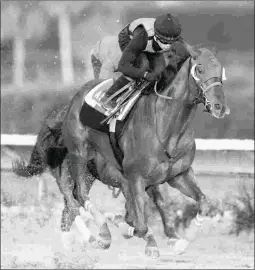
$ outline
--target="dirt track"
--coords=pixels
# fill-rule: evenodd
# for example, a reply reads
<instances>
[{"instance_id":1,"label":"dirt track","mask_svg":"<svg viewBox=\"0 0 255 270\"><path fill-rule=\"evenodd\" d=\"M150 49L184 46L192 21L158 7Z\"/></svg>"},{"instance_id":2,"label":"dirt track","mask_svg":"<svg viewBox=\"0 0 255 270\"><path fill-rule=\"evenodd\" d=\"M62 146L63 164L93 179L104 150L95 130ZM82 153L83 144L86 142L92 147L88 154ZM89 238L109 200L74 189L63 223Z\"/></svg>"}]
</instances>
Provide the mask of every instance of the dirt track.
<instances>
[{"instance_id":1,"label":"dirt track","mask_svg":"<svg viewBox=\"0 0 255 270\"><path fill-rule=\"evenodd\" d=\"M25 207L17 213L6 212L7 208L2 208L1 218L2 222L1 239L1 268L17 268L21 269L30 268L69 268L80 269L93 268L112 269L116 268L129 269L142 269L146 268L157 269L186 268L207 269L212 268L241 269L254 268L254 234L250 235L243 234L238 237L227 235L230 222L228 217L219 222L210 219L206 220L202 231L198 238L189 246L185 254L181 255L174 255L163 236L161 224L157 222L151 225L158 242L161 257L157 260L145 259L144 252L145 244L143 240L135 238L127 240L123 238L117 228L109 225L112 235L112 244L109 250L103 251L93 249L84 245L74 225L71 232L64 237L60 229L60 218L62 207L59 194L48 207L36 207L34 212L28 213L28 204L33 205L35 200L36 188L36 179L22 181L10 173L2 173L2 189L11 192ZM110 190L97 184L90 195L96 205L102 210L104 205L107 211L123 212L123 198L112 199ZM26 190L26 199L22 200L22 195ZM95 227L91 221L92 232L96 231ZM101 187L99 195L98 187Z\"/></svg>"}]
</instances>

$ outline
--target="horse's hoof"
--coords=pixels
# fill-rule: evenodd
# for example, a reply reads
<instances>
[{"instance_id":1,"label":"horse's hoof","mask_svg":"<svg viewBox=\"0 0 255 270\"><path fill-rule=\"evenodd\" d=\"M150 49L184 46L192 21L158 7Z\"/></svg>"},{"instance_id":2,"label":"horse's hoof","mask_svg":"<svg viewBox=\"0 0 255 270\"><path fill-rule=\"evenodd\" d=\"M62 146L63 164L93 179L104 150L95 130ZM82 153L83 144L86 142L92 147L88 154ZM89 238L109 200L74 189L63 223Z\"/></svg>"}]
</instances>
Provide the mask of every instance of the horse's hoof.
<instances>
[{"instance_id":1,"label":"horse's hoof","mask_svg":"<svg viewBox=\"0 0 255 270\"><path fill-rule=\"evenodd\" d=\"M124 219L123 216L119 215L112 215L110 219L113 224L117 227L119 227L119 224L126 221Z\"/></svg>"},{"instance_id":2,"label":"horse's hoof","mask_svg":"<svg viewBox=\"0 0 255 270\"><path fill-rule=\"evenodd\" d=\"M96 249L102 249L104 250L109 248L111 244L111 235L108 227L106 223L101 227L99 235L96 239L91 235L89 242L91 247L95 248Z\"/></svg>"},{"instance_id":3,"label":"horse's hoof","mask_svg":"<svg viewBox=\"0 0 255 270\"><path fill-rule=\"evenodd\" d=\"M168 238L167 244L168 246L173 248L173 247L176 245L177 241L181 240L178 238Z\"/></svg>"},{"instance_id":4,"label":"horse's hoof","mask_svg":"<svg viewBox=\"0 0 255 270\"><path fill-rule=\"evenodd\" d=\"M91 243L91 246L96 249L100 249L104 250L109 248L111 244L112 243L105 243L102 241L97 239L97 240Z\"/></svg>"},{"instance_id":5,"label":"horse's hoof","mask_svg":"<svg viewBox=\"0 0 255 270\"><path fill-rule=\"evenodd\" d=\"M148 257L152 258L153 259L158 259L160 255L159 250L157 246L153 247L146 247L145 251L145 255Z\"/></svg>"},{"instance_id":6,"label":"horse's hoof","mask_svg":"<svg viewBox=\"0 0 255 270\"><path fill-rule=\"evenodd\" d=\"M174 252L176 255L180 255L184 253L188 246L190 242L188 240L184 239L179 239L181 240L178 240L174 246Z\"/></svg>"},{"instance_id":7,"label":"horse's hoof","mask_svg":"<svg viewBox=\"0 0 255 270\"><path fill-rule=\"evenodd\" d=\"M126 234L122 236L126 239L130 239L134 237L133 236L127 235Z\"/></svg>"},{"instance_id":8,"label":"horse's hoof","mask_svg":"<svg viewBox=\"0 0 255 270\"><path fill-rule=\"evenodd\" d=\"M101 237L107 241L111 241L111 234L108 226L107 223L105 223L101 226L100 230L100 234L99 232L100 237Z\"/></svg>"}]
</instances>

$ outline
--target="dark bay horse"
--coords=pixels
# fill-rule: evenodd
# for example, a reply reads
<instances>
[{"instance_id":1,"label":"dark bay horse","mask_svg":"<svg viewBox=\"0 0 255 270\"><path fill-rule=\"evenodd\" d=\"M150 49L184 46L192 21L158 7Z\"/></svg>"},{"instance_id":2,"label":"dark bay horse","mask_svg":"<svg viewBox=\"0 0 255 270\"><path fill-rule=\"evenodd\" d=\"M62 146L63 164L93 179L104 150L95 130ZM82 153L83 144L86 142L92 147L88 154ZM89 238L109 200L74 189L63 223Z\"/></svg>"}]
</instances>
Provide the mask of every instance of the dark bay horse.
<instances>
[{"instance_id":1,"label":"dark bay horse","mask_svg":"<svg viewBox=\"0 0 255 270\"><path fill-rule=\"evenodd\" d=\"M142 96L134 108L134 112L128 121L125 130L119 140L119 144L124 156L121 168L114 156L108 136L94 131L82 125L79 119L79 113L86 93L101 81L92 81L84 85L80 91L73 98L59 125L61 131L57 137L60 145L64 145L64 152L60 153L62 166L66 171L65 176L57 182L64 197L66 207L63 212L62 226L68 230L74 220L81 226L81 220L77 219L83 206L92 213L100 227L99 241L95 241L86 228L87 240L105 248L110 246L110 233L104 217L89 201L89 191L93 182L91 175L97 176L109 185L120 187L126 199L126 208L127 212L125 220L128 224L129 236L133 235L144 238L146 242L146 255L158 258L159 252L152 231L147 226L144 213L145 190L156 204L161 215L166 236L175 243L176 248L183 249L183 244L176 234L171 220L162 189L164 183L176 188L181 192L197 201L200 207L200 214L197 215L196 224L200 225L202 218L206 213L208 205L208 201L195 182L194 174L191 166L195 155L195 148L194 133L191 125L198 103L205 99L206 103L214 117L220 118L229 113L222 86L223 69L217 58L208 49L198 49L186 46L191 56L185 61L174 80L170 83L167 79L167 68L164 74L166 80L155 86L155 93L146 96ZM187 235L188 240L192 239L195 233L191 231Z\"/></svg>"},{"instance_id":2,"label":"dark bay horse","mask_svg":"<svg viewBox=\"0 0 255 270\"><path fill-rule=\"evenodd\" d=\"M195 147L194 132L192 128L192 123L197 107L198 100L204 99L207 107L214 117L221 118L230 113L225 97L222 84L224 70L219 61L213 53L205 48L197 49L187 46L190 56L184 63L172 82L159 84L154 87L155 93L141 97L135 106L133 114L129 119L124 131L118 142L124 156L122 166L119 165L114 156L108 136L97 132L85 126L80 122L79 115L86 93L99 82L92 82L83 86L81 90L75 95L70 104L62 125L62 136L67 149L69 164L68 169L72 178L77 186L77 199L74 198L73 194L68 187L68 181L61 190L67 203L67 216L73 220L80 212L80 207L85 207L94 217L100 227L101 245L105 245L104 240L109 240L110 234L106 221L89 199L90 182L87 178L88 173L87 164L91 159L100 171L106 163L108 167L107 174L103 176L110 182L121 182L122 189L128 205L128 212L125 220L133 229L130 234L142 238L146 241L146 255L158 258L159 252L152 231L148 226L145 219L145 191L147 191L156 203L163 219L166 236L171 239L177 238L170 221L169 212L165 205L165 201L159 185L167 182L172 187L176 188L182 193L198 202L200 210L196 219L196 224L200 224L207 211L209 203L205 196L197 185L192 167L195 154ZM188 240L194 238L192 234L187 236ZM93 241L91 235L88 240Z\"/></svg>"}]
</instances>

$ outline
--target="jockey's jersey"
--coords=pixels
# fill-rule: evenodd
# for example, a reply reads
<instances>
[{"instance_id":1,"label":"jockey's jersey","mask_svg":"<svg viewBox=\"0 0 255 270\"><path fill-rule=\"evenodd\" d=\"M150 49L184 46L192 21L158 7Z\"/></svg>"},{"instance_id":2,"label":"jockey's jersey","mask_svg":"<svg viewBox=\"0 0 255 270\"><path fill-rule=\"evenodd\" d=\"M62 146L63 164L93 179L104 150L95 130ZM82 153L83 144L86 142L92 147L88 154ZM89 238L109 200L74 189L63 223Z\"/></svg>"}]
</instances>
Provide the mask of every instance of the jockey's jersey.
<instances>
[{"instance_id":1,"label":"jockey's jersey","mask_svg":"<svg viewBox=\"0 0 255 270\"><path fill-rule=\"evenodd\" d=\"M133 38L133 34L135 30L138 26L143 26L146 32L147 32L148 38L147 45L144 51L152 53L155 53L156 51L153 47L154 28L154 23L156 19L154 18L141 18L135 20L127 26L129 31L129 34L131 39ZM159 51L158 49L157 52Z\"/></svg>"},{"instance_id":2,"label":"jockey's jersey","mask_svg":"<svg viewBox=\"0 0 255 270\"><path fill-rule=\"evenodd\" d=\"M145 72L145 68L138 67L134 64L138 56L143 52L152 54L159 53L164 53L162 49L154 39L154 25L155 19L151 18L142 18L134 21L127 25L119 34L119 41L120 47L123 53L119 62L118 67L118 71L122 72L126 76L133 78L143 78ZM164 52L166 53L171 51L169 50Z\"/></svg>"}]
</instances>

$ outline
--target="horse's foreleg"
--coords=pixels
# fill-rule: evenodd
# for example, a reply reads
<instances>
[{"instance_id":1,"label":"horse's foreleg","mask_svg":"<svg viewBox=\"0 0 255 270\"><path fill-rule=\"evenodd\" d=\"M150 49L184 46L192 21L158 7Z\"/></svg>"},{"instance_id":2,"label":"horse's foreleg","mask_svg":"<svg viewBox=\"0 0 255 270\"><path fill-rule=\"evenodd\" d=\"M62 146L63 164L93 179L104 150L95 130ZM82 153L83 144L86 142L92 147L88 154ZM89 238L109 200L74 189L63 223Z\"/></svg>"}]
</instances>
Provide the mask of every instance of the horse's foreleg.
<instances>
[{"instance_id":1,"label":"horse's foreleg","mask_svg":"<svg viewBox=\"0 0 255 270\"><path fill-rule=\"evenodd\" d=\"M121 215L117 215L114 213L103 213L115 226L119 228L122 234L125 238L129 238L133 237L133 233L134 229L133 225L134 215L133 211L129 192L128 181L119 170L114 166L107 162L98 155L96 161L98 168L99 178L100 178L103 183L107 183L110 185L115 185L115 186L119 184L119 186L126 200L125 206L126 210L126 214L125 218Z\"/></svg>"},{"instance_id":2,"label":"horse's foreleg","mask_svg":"<svg viewBox=\"0 0 255 270\"><path fill-rule=\"evenodd\" d=\"M113 223L114 224L121 229L122 234L125 238L129 238L133 237L134 233L134 224L135 216L134 211L132 207L132 203L128 185L128 180L122 176L120 172L119 173L119 178L121 181L121 189L124 196L126 200L125 205L126 213L124 219L123 217L119 215L115 215L110 218Z\"/></svg>"},{"instance_id":3,"label":"horse's foreleg","mask_svg":"<svg viewBox=\"0 0 255 270\"><path fill-rule=\"evenodd\" d=\"M159 250L152 231L148 226L145 219L145 181L141 176L132 174L127 177L129 180L129 189L132 201L132 203L134 210L135 217L134 224L134 235L140 238L143 238L146 242L145 254L150 257L154 258L158 258L159 256Z\"/></svg>"},{"instance_id":4,"label":"horse's foreleg","mask_svg":"<svg viewBox=\"0 0 255 270\"><path fill-rule=\"evenodd\" d=\"M147 193L151 199L152 199L156 206L160 214L163 224L165 234L168 238L169 239L169 243L168 244L172 245L174 244L180 239L176 233L176 232L173 226L174 222L171 212L167 203L167 199L165 198L164 197L164 191L166 187L167 183L165 183L160 185L154 186L152 186L147 189Z\"/></svg>"},{"instance_id":5,"label":"horse's foreleg","mask_svg":"<svg viewBox=\"0 0 255 270\"><path fill-rule=\"evenodd\" d=\"M134 225L135 215L134 210L132 206L132 200L129 188L129 181L124 176L120 175L121 183L121 189L124 196L126 200L125 205L126 214L125 215L125 220L127 224L133 227L134 227Z\"/></svg>"},{"instance_id":6,"label":"horse's foreleg","mask_svg":"<svg viewBox=\"0 0 255 270\"><path fill-rule=\"evenodd\" d=\"M199 206L199 211L196 217L192 222L188 229L186 231L186 240L181 240L176 243L175 249L177 253L181 253L185 250L189 243L194 240L202 225L204 217L207 213L209 209L210 204L206 197L198 186L195 180L195 175L191 166L187 171L179 175L168 181L169 185L177 189L182 193L198 202Z\"/></svg>"}]
</instances>

